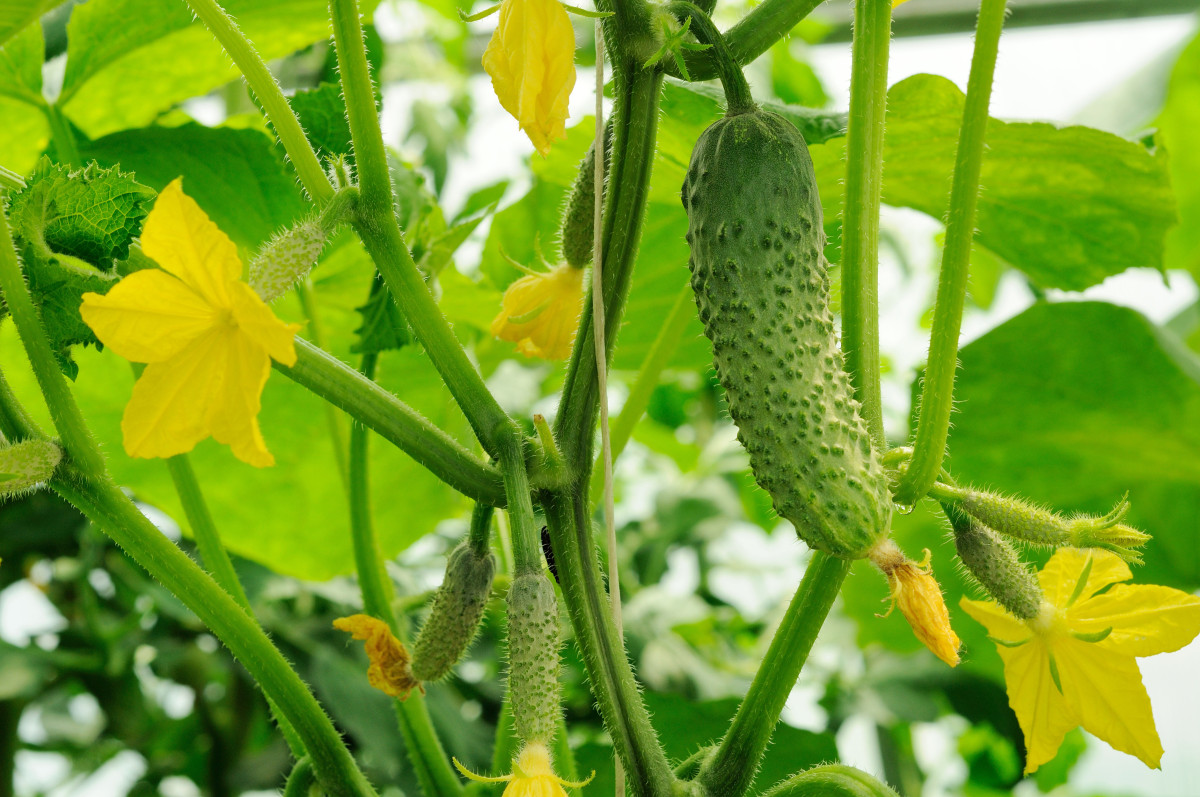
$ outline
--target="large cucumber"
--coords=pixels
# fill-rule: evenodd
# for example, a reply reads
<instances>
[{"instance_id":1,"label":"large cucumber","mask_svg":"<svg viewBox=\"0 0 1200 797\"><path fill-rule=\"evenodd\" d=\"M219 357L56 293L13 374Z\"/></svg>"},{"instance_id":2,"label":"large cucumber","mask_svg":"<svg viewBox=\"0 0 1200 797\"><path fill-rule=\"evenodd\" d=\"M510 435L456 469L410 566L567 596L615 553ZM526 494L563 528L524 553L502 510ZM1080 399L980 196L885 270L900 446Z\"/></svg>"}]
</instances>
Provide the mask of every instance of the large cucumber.
<instances>
[{"instance_id":1,"label":"large cucumber","mask_svg":"<svg viewBox=\"0 0 1200 797\"><path fill-rule=\"evenodd\" d=\"M831 311L821 209L812 162L803 138L792 124L773 112L756 109L723 117L704 132L695 146L681 196L690 221L687 236L691 251L692 286L707 337L713 342L715 364L758 483L771 495L776 511L795 525L798 535L811 547L844 558L860 558L888 532L892 505L888 485L845 371Z\"/></svg>"}]
</instances>

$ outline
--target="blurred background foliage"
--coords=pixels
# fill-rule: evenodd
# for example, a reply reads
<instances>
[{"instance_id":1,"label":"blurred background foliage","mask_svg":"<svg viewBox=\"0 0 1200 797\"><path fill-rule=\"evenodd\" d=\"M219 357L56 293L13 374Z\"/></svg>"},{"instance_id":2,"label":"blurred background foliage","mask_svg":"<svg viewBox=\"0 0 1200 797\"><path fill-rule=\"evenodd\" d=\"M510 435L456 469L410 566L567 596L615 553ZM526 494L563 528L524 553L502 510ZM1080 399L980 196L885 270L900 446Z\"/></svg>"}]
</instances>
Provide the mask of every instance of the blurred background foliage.
<instances>
[{"instance_id":1,"label":"blurred background foliage","mask_svg":"<svg viewBox=\"0 0 1200 797\"><path fill-rule=\"evenodd\" d=\"M1135 523L1155 535L1136 580L1200 588L1200 307L1195 303L1200 247L1200 40L1157 57L1083 111L1088 128L993 120L990 130L951 452L956 479L1023 495L1068 512L1103 512L1129 490ZM668 754L679 761L724 732L808 556L748 473L687 294L687 253L678 188L696 136L720 114L715 88L667 81L647 224L614 366L613 403L619 409L655 344L670 355L617 468L617 516L628 645ZM189 613L69 507L42 494L0 508L0 794L237 794L280 787L289 758L253 685ZM155 190L182 173L186 189L249 256L269 235L305 213L305 200L260 111L213 40L175 0L12 1L0 13L0 165L27 175L39 158L117 166ZM444 310L505 408L521 419L554 411L562 367L523 359L487 331L515 267L557 257L558 214L595 124L582 114L548 159L534 158L496 104L478 63L492 23L466 26L451 0L388 0L367 33L406 237ZM857 565L796 690L756 784L762 788L797 770L838 756L884 775L903 795L1078 793L1069 781L1089 742L1076 731L1053 762L1023 781L1023 742L1004 693L998 657L983 630L955 610L960 596L977 594L956 566L941 518L924 505L895 518L895 536L913 556L929 548L967 658L951 672L920 647L899 615L883 618L883 580ZM331 619L357 610L345 495L337 465L347 420L277 374L264 393L263 431L279 465L265 472L247 468L209 440L191 457L259 618L347 734L369 775L392 795L417 793L386 698L366 685L362 652L331 629ZM949 79L920 74L896 83L890 94L884 196L885 353L889 436L904 442L929 306L963 94ZM276 310L344 360L380 350L379 381L469 447L469 429L348 232L329 244L302 298L289 295ZM449 549L465 531L468 502L380 440L371 450L375 521L406 620L417 625ZM349 156L349 140L322 0L231 0L225 5L272 65L322 157ZM827 36L843 39L837 11L805 22L748 70L758 96L797 123L810 143L822 193L831 262L838 261L845 100L812 67L812 48ZM166 467L122 455L118 422L134 379L125 361L91 347L76 350L75 392L119 479L180 544L192 549ZM449 752L476 770L488 769L502 692L502 602L496 596L483 634L452 679L429 688L429 706ZM581 771L598 770L591 794L611 792L611 752L568 639L565 673L569 737ZM1119 274L1144 287L1149 270L1182 309L1154 318L1081 292ZM35 416L48 420L10 324L0 327L0 364ZM592 25L578 23L579 108L587 108ZM718 19L729 23L745 8L722 1ZM682 301L683 324L663 326Z\"/></svg>"}]
</instances>

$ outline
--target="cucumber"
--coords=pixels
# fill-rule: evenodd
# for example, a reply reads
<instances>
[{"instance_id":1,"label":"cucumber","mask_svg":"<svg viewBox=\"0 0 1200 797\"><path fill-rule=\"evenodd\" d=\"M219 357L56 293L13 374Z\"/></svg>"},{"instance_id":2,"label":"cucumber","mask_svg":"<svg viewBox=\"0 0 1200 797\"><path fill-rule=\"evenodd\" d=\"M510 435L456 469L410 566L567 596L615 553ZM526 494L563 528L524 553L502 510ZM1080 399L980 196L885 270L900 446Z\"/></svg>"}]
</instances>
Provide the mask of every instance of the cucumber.
<instances>
[{"instance_id":1,"label":"cucumber","mask_svg":"<svg viewBox=\"0 0 1200 797\"><path fill-rule=\"evenodd\" d=\"M560 714L559 659L560 638L557 599L553 585L542 572L519 575L513 580L507 598L509 676L508 686L516 735L524 742L549 744L553 740Z\"/></svg>"},{"instance_id":2,"label":"cucumber","mask_svg":"<svg viewBox=\"0 0 1200 797\"><path fill-rule=\"evenodd\" d=\"M594 249L595 163L595 142L594 140L581 163L565 207L560 233L561 247L565 262L577 269L582 269L592 262ZM613 125L610 118L604 129L604 174L608 172Z\"/></svg>"},{"instance_id":3,"label":"cucumber","mask_svg":"<svg viewBox=\"0 0 1200 797\"><path fill-rule=\"evenodd\" d=\"M412 670L415 677L422 682L437 681L444 677L461 658L476 635L490 594L495 568L495 558L489 553L481 558L465 540L453 550L448 558L444 581L435 594L430 613L422 627L414 646Z\"/></svg>"},{"instance_id":4,"label":"cucumber","mask_svg":"<svg viewBox=\"0 0 1200 797\"><path fill-rule=\"evenodd\" d=\"M719 119L702 134L694 149L681 197L688 216L691 279L700 318L713 347L716 368L757 481L771 496L777 513L793 523L800 538L812 548L847 559L862 558L888 531L892 507L888 483L863 421L838 345L829 292L822 213L812 162L803 138L790 122L771 112L754 108Z\"/></svg>"}]
</instances>

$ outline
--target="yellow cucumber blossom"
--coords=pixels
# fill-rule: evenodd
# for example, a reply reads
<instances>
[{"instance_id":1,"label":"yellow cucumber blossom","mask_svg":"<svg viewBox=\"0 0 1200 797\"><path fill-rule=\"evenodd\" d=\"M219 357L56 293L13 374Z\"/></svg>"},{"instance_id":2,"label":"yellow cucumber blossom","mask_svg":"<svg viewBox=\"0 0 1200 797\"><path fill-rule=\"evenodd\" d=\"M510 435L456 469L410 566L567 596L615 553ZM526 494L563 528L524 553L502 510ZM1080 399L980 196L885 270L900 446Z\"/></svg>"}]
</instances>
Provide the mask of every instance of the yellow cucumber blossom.
<instances>
[{"instance_id":1,"label":"yellow cucumber blossom","mask_svg":"<svg viewBox=\"0 0 1200 797\"><path fill-rule=\"evenodd\" d=\"M1181 649L1200 633L1200 598L1164 586L1124 584L1133 576L1127 564L1109 551L1059 549L1038 576L1046 599L1037 617L1022 622L993 602L962 599L962 609L986 627L1002 658L1010 704L1018 718L1028 749L1026 773L1032 772L1055 756L1066 733L1078 726L1157 769L1163 752L1154 722L1151 706L1135 658Z\"/></svg>"},{"instance_id":2,"label":"yellow cucumber blossom","mask_svg":"<svg viewBox=\"0 0 1200 797\"><path fill-rule=\"evenodd\" d=\"M363 640L369 661L368 680L371 686L391 696L404 700L414 688L424 689L411 672L411 658L403 643L396 637L386 623L370 615L357 614L334 620L333 624L336 629L352 634L352 639Z\"/></svg>"},{"instance_id":3,"label":"yellow cucumber blossom","mask_svg":"<svg viewBox=\"0 0 1200 797\"><path fill-rule=\"evenodd\" d=\"M516 119L539 153L546 157L553 141L564 139L569 98L576 79L574 58L575 48L574 32L566 11L557 0L503 0L500 6L499 21L482 59L483 68L491 77L494 90L504 109Z\"/></svg>"},{"instance_id":4,"label":"yellow cucumber blossom","mask_svg":"<svg viewBox=\"0 0 1200 797\"><path fill-rule=\"evenodd\" d=\"M508 783L501 797L566 797L565 787L575 789L582 788L594 778L595 772L582 782L573 782L565 780L555 774L549 750L543 743L532 742L524 745L517 758L513 760L513 770L510 774L498 777L486 777L474 774L462 765L457 759L453 759L454 766L468 779L484 783Z\"/></svg>"},{"instance_id":5,"label":"yellow cucumber blossom","mask_svg":"<svg viewBox=\"0 0 1200 797\"><path fill-rule=\"evenodd\" d=\"M258 468L275 464L260 433L257 417L272 358L290 366L295 363L294 336L299 327L281 322L241 278L242 266L234 244L182 190L179 178L162 190L145 221L141 237L142 249L161 269L143 269L126 276L106 294L85 293L79 313L103 344L130 361L148 364L135 386L122 420L124 448L131 457L168 457L184 453L209 436L231 446L236 457Z\"/></svg>"},{"instance_id":6,"label":"yellow cucumber blossom","mask_svg":"<svg viewBox=\"0 0 1200 797\"><path fill-rule=\"evenodd\" d=\"M872 550L868 557L887 577L892 605L887 614L898 607L911 627L915 636L940 659L953 668L958 664L961 641L951 627L948 613L939 584L932 575L929 566L931 555L927 548L924 552L924 560L919 564L907 558L891 540L885 540Z\"/></svg>"},{"instance_id":7,"label":"yellow cucumber blossom","mask_svg":"<svg viewBox=\"0 0 1200 797\"><path fill-rule=\"evenodd\" d=\"M554 360L563 360L570 356L583 301L583 270L564 264L545 272L526 271L526 275L510 285L503 296L501 311L491 323L491 333L498 338L516 343L518 352L526 356Z\"/></svg>"}]
</instances>

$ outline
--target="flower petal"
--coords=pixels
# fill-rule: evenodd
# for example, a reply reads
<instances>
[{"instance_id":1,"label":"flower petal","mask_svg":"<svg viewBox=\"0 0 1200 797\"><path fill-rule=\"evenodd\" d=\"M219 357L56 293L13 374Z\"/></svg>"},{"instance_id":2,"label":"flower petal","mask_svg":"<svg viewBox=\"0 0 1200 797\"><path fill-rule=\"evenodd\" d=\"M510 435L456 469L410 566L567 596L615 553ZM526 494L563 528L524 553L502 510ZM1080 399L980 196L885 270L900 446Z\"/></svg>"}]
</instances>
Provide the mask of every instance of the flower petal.
<instances>
[{"instance_id":1,"label":"flower petal","mask_svg":"<svg viewBox=\"0 0 1200 797\"><path fill-rule=\"evenodd\" d=\"M1017 642L1027 640L1032 636L1032 632L1023 622L1007 612L995 602L974 600L963 597L960 601L960 606L967 614L985 627L991 637L1007 642Z\"/></svg>"},{"instance_id":2,"label":"flower petal","mask_svg":"<svg viewBox=\"0 0 1200 797\"><path fill-rule=\"evenodd\" d=\"M1140 672L1133 656L1107 651L1098 645L1063 636L1054 641L1053 648L1066 700L1078 714L1084 728L1116 749L1134 755L1151 768L1158 768L1163 751L1155 726L1149 697L1142 683Z\"/></svg>"},{"instance_id":3,"label":"flower petal","mask_svg":"<svg viewBox=\"0 0 1200 797\"><path fill-rule=\"evenodd\" d=\"M570 356L583 301L583 271L564 264L545 273L525 276L512 283L504 294L501 311L491 323L491 333L498 338L516 343L518 351L527 356L548 359L564 359Z\"/></svg>"},{"instance_id":4,"label":"flower petal","mask_svg":"<svg viewBox=\"0 0 1200 797\"><path fill-rule=\"evenodd\" d=\"M1060 608L1064 608L1073 595L1084 570L1088 569L1088 576L1082 591L1075 598L1075 604L1086 600L1108 585L1129 580L1133 577L1128 565L1113 553L1095 549L1081 550L1060 547L1041 571L1039 578L1046 600Z\"/></svg>"},{"instance_id":5,"label":"flower petal","mask_svg":"<svg viewBox=\"0 0 1200 797\"><path fill-rule=\"evenodd\" d=\"M1070 628L1075 631L1094 632L1109 628L1113 631L1097 645L1103 648L1132 656L1148 656L1180 649L1192 641L1200 632L1200 597L1164 586L1120 584L1103 594L1077 604L1069 614Z\"/></svg>"},{"instance_id":6,"label":"flower petal","mask_svg":"<svg viewBox=\"0 0 1200 797\"><path fill-rule=\"evenodd\" d=\"M213 223L196 202L182 191L181 181L178 177L161 191L143 226L141 238L143 251L163 268L181 279L215 307L229 307L228 283L241 278L242 265L233 242Z\"/></svg>"},{"instance_id":7,"label":"flower petal","mask_svg":"<svg viewBox=\"0 0 1200 797\"><path fill-rule=\"evenodd\" d=\"M85 293L80 308L81 316L102 343L127 360L146 363L160 362L173 356L213 325L216 314L211 306L185 283L165 272L154 269L144 269L126 276L105 294Z\"/></svg>"},{"instance_id":8,"label":"flower petal","mask_svg":"<svg viewBox=\"0 0 1200 797\"><path fill-rule=\"evenodd\" d=\"M265 349L241 330L231 327L226 332L224 343L226 362L222 383L208 410L208 424L216 441L229 445L239 459L257 467L266 467L274 464L274 458L267 449L259 427L257 416L261 408L261 394L270 372L270 358Z\"/></svg>"},{"instance_id":9,"label":"flower petal","mask_svg":"<svg viewBox=\"0 0 1200 797\"><path fill-rule=\"evenodd\" d=\"M287 324L279 320L258 295L246 283L238 281L230 286L234 316L240 330L254 342L265 349L272 358L288 366L294 365L296 360L294 339L301 326L296 324Z\"/></svg>"},{"instance_id":10,"label":"flower petal","mask_svg":"<svg viewBox=\"0 0 1200 797\"><path fill-rule=\"evenodd\" d=\"M1067 732L1079 724L1078 716L1059 691L1051 675L1048 650L1042 638L1036 637L1025 644L1012 648L1000 646L998 650L1004 663L1005 678L1010 705L1016 714L1025 739L1027 751L1026 774L1032 772L1055 756Z\"/></svg>"}]
</instances>

